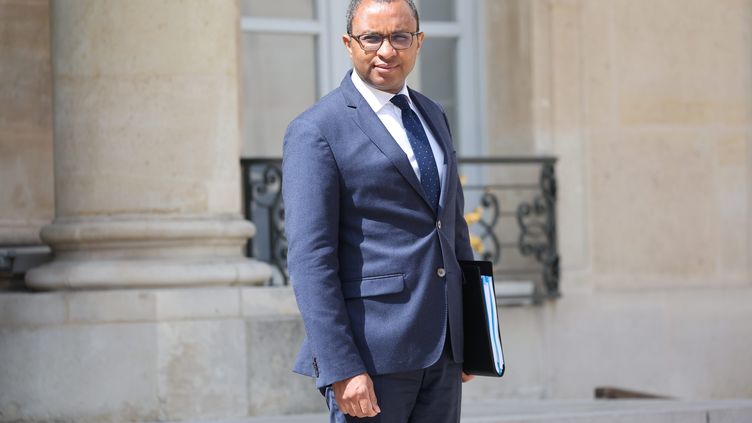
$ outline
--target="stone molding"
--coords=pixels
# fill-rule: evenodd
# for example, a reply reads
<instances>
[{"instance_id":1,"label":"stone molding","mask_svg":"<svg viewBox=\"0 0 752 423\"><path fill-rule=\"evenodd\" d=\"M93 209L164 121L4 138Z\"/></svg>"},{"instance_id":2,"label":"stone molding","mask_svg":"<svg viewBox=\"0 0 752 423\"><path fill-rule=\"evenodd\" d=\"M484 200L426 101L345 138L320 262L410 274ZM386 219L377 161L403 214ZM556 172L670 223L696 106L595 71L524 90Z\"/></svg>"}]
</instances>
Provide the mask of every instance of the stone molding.
<instances>
[{"instance_id":1,"label":"stone molding","mask_svg":"<svg viewBox=\"0 0 752 423\"><path fill-rule=\"evenodd\" d=\"M50 245L55 253L55 261L29 271L26 276L27 286L36 289L96 289L259 284L271 277L269 266L243 256L243 250L246 240L254 235L255 229L252 223L237 216L119 216L111 217L61 218L42 229L41 239Z\"/></svg>"},{"instance_id":2,"label":"stone molding","mask_svg":"<svg viewBox=\"0 0 752 423\"><path fill-rule=\"evenodd\" d=\"M0 219L0 244L9 245L36 245L41 244L40 235L40 230L44 225L49 224L49 220L46 221L42 220Z\"/></svg>"},{"instance_id":3,"label":"stone molding","mask_svg":"<svg viewBox=\"0 0 752 423\"><path fill-rule=\"evenodd\" d=\"M29 330L62 326L125 323L137 323L239 318L249 318L265 320L279 318L298 318L299 313L291 287L216 286L212 287L184 287L151 289L147 288L67 292L63 291L43 292L0 292L0 330Z\"/></svg>"}]
</instances>

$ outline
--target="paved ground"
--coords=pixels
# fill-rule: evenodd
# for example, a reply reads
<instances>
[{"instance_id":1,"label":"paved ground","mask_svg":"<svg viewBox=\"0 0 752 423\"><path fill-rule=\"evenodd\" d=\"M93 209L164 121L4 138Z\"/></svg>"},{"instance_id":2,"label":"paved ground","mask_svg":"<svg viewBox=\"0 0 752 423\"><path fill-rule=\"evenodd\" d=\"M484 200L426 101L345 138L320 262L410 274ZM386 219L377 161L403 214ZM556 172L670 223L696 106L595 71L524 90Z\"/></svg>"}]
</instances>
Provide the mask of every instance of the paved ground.
<instances>
[{"instance_id":1,"label":"paved ground","mask_svg":"<svg viewBox=\"0 0 752 423\"><path fill-rule=\"evenodd\" d=\"M649 423L752 423L752 400L708 401L648 400L556 400L540 401L518 400L504 400L484 403L464 404L462 423ZM216 421L194 422L195 423L328 423L326 414L311 414L307 415L261 417Z\"/></svg>"}]
</instances>

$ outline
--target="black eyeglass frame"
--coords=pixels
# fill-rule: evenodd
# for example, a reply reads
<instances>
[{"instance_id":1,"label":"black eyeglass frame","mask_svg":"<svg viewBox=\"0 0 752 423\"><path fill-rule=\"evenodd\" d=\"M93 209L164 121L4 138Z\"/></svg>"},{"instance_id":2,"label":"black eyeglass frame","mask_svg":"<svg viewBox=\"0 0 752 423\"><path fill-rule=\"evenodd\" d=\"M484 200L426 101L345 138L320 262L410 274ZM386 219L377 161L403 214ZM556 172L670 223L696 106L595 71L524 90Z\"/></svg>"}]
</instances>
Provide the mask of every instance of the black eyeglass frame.
<instances>
[{"instance_id":1,"label":"black eyeglass frame","mask_svg":"<svg viewBox=\"0 0 752 423\"><path fill-rule=\"evenodd\" d=\"M363 51L368 52L374 52L379 50L383 44L384 40L389 39L389 42L392 48L399 51L409 49L413 44L415 36L416 36L422 33L422 31L411 32L407 31L400 31L384 35L377 33L366 33L356 36L351 33L348 34L349 37L356 40L360 46ZM392 36L397 34L406 34L410 35L410 45L406 47L402 48L396 48L392 40ZM359 39L365 36L373 36L375 35L381 36L381 41L378 46L374 49L366 49L361 40Z\"/></svg>"}]
</instances>

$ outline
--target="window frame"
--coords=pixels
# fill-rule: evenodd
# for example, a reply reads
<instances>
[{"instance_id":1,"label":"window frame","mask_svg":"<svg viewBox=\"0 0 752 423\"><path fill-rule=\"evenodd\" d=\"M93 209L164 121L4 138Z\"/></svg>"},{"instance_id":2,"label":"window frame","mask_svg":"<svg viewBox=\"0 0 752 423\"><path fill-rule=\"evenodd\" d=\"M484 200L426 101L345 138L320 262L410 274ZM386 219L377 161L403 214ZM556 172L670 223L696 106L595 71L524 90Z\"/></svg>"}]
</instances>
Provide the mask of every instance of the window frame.
<instances>
[{"instance_id":1,"label":"window frame","mask_svg":"<svg viewBox=\"0 0 752 423\"><path fill-rule=\"evenodd\" d=\"M458 154L462 156L482 156L487 152L486 142L487 136L485 106L486 102L485 89L485 46L483 34L484 29L482 13L485 7L485 0L455 0L455 21L421 21L421 30L429 37L453 38L457 40L456 60L457 120L460 128L451 128L459 146ZM345 12L350 0L314 0L314 19L280 18L241 16L240 23L241 32L249 32L306 35L313 35L316 40L316 93L319 98L339 86L345 72L353 66L346 50L341 44L341 38L345 31Z\"/></svg>"},{"instance_id":2,"label":"window frame","mask_svg":"<svg viewBox=\"0 0 752 423\"><path fill-rule=\"evenodd\" d=\"M313 0L314 4L314 19L252 17L248 16L241 16L240 25L241 32L262 33L271 33L293 35L310 35L315 37L317 52L313 56L319 58L315 64L317 84L316 88L317 98L321 97L330 90L327 75L331 74L330 61L325 59L330 56L331 46L328 29L330 25L327 19L329 15L326 5L327 1Z\"/></svg>"}]
</instances>

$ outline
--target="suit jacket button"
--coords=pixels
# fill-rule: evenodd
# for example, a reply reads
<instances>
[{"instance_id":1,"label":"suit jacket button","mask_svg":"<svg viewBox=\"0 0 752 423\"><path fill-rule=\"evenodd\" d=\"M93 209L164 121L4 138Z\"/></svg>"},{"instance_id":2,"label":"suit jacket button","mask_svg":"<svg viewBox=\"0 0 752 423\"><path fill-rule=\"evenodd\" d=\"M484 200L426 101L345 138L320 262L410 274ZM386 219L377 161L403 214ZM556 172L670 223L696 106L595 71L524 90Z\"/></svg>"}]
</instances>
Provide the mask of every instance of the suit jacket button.
<instances>
[{"instance_id":1,"label":"suit jacket button","mask_svg":"<svg viewBox=\"0 0 752 423\"><path fill-rule=\"evenodd\" d=\"M442 225L441 221L439 221L441 220L437 221L437 228L440 229L441 229Z\"/></svg>"},{"instance_id":2,"label":"suit jacket button","mask_svg":"<svg viewBox=\"0 0 752 423\"><path fill-rule=\"evenodd\" d=\"M442 277L443 278L446 274L446 272L444 268L439 268L438 267L437 272L438 277Z\"/></svg>"}]
</instances>

